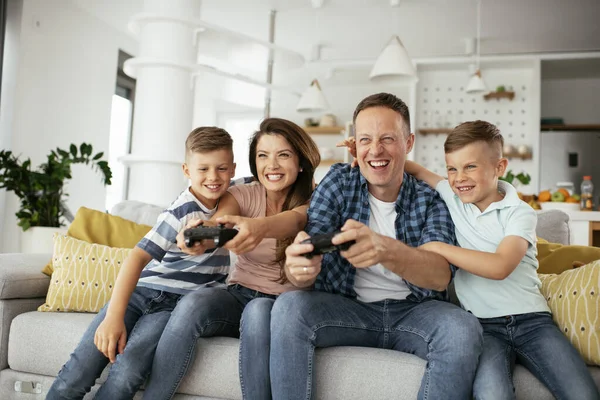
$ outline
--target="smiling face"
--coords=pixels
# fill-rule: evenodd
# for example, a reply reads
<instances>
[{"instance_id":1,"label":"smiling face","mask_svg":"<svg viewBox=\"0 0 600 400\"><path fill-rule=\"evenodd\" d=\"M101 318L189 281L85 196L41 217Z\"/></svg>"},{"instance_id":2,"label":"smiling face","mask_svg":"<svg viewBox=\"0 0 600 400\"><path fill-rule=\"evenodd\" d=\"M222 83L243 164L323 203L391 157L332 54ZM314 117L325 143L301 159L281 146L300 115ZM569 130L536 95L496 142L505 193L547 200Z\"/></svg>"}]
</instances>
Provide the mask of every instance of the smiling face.
<instances>
[{"instance_id":1,"label":"smiling face","mask_svg":"<svg viewBox=\"0 0 600 400\"><path fill-rule=\"evenodd\" d=\"M369 192L379 200L391 202L396 200L402 183L406 156L412 149L414 142L414 136L409 131L400 114L386 107L370 107L359 112L355 122L357 158L361 173L366 179L368 183Z\"/></svg>"},{"instance_id":2,"label":"smiling face","mask_svg":"<svg viewBox=\"0 0 600 400\"><path fill-rule=\"evenodd\" d=\"M498 158L497 153L491 149L490 145L483 141L478 141L469 144L463 147L445 155L447 166L449 184L463 203L472 203L478 207L482 212L492 203L501 200L502 196L498 191L498 178L504 175L507 165L507 160L504 158Z\"/></svg>"},{"instance_id":3,"label":"smiling face","mask_svg":"<svg viewBox=\"0 0 600 400\"><path fill-rule=\"evenodd\" d=\"M283 136L276 134L270 134L266 133L261 135L257 142L256 151L256 169L259 182L263 185L268 192L275 192L285 196L291 187L296 181L300 169L299 162L299 158L293 148Z\"/></svg>"},{"instance_id":4,"label":"smiling face","mask_svg":"<svg viewBox=\"0 0 600 400\"><path fill-rule=\"evenodd\" d=\"M211 209L215 207L220 197L227 191L230 181L235 176L235 165L233 162L233 154L231 150L227 149L222 149L208 152L194 152L187 155L186 162L183 166L184 175L191 181L191 191L193 195L207 207Z\"/></svg>"}]
</instances>

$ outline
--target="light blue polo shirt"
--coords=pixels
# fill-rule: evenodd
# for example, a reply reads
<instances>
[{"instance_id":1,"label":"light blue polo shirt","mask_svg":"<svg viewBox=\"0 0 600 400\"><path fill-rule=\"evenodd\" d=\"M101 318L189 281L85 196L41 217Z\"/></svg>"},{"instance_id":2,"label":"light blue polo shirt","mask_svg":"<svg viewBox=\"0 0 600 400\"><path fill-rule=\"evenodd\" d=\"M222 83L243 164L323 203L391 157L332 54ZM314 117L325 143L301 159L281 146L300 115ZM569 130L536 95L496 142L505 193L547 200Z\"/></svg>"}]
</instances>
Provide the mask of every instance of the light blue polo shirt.
<instances>
[{"instance_id":1,"label":"light blue polo shirt","mask_svg":"<svg viewBox=\"0 0 600 400\"><path fill-rule=\"evenodd\" d=\"M518 236L524 238L529 244L526 254L514 271L505 280L493 280L477 276L461 269L457 271L454 281L456 293L464 309L471 312L478 318L491 318L508 315L550 311L545 299L540 292L541 283L537 275L538 263L536 257L536 234L537 214L529 205L520 200L514 187L506 182L498 181L498 190L506 195L502 200L491 204L483 213L473 204L464 204L452 190L447 180L443 180L438 183L436 189L447 205L454 223L457 241L462 248L494 253L501 241L507 236Z\"/></svg>"}]
</instances>

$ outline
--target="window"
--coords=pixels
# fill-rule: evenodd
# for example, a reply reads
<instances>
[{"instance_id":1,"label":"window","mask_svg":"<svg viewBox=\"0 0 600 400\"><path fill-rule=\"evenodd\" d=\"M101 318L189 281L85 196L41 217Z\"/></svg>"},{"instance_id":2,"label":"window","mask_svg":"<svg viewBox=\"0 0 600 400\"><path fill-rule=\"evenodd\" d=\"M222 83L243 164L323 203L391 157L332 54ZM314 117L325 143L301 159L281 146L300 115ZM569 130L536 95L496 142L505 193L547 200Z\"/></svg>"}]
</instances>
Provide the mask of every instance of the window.
<instances>
[{"instance_id":1,"label":"window","mask_svg":"<svg viewBox=\"0 0 600 400\"><path fill-rule=\"evenodd\" d=\"M6 32L7 10L7 5L6 0L0 0L0 94L2 87L2 78L4 50L5 36Z\"/></svg>"},{"instance_id":2,"label":"window","mask_svg":"<svg viewBox=\"0 0 600 400\"><path fill-rule=\"evenodd\" d=\"M218 117L218 125L222 127L229 132L233 139L233 144L234 160L236 163L236 171L235 178L247 177L252 176L248 160L249 155L249 142L250 138L258 128L264 116L260 113L220 113Z\"/></svg>"},{"instance_id":3,"label":"window","mask_svg":"<svg viewBox=\"0 0 600 400\"><path fill-rule=\"evenodd\" d=\"M129 173L128 167L119 161L119 158L130 153L135 87L136 81L123 73L123 63L132 56L120 51L115 92L112 97L112 102L109 141L108 162L113 174L111 185L107 186L107 191L105 204L106 209L110 211L113 206L119 202L127 198L127 193Z\"/></svg>"}]
</instances>

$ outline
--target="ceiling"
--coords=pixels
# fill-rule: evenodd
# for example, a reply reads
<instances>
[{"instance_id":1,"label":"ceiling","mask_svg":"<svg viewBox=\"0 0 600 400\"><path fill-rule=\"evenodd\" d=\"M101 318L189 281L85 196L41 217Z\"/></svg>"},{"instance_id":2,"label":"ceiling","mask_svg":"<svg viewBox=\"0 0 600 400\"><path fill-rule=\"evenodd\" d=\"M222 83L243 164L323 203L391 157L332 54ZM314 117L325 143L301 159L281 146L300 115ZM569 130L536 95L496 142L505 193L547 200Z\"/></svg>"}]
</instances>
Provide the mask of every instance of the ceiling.
<instances>
[{"instance_id":1,"label":"ceiling","mask_svg":"<svg viewBox=\"0 0 600 400\"><path fill-rule=\"evenodd\" d=\"M203 20L265 40L268 33L268 10L277 9L276 32L276 43L304 54L308 59L314 44L323 43L321 58L327 60L352 59L373 59L393 34L398 34L412 57L431 57L465 55L464 38L474 37L476 33L476 0L399 0L399 7L390 7L390 0L324 0L323 8L313 9L309 0L202 0L201 16ZM600 0L482 0L482 54L514 54L548 52L600 51ZM129 33L127 26L130 17L144 10L144 0L71 0L74 4L119 30Z\"/></svg>"}]
</instances>

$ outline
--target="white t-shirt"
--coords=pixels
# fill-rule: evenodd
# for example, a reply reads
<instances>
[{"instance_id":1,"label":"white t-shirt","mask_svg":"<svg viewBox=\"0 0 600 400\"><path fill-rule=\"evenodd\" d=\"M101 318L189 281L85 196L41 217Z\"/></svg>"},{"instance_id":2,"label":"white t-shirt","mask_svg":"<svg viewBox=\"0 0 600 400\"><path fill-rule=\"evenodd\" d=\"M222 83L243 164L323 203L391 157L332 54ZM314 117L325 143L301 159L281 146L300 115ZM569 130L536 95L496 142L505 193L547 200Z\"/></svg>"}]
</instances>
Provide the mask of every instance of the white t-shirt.
<instances>
[{"instance_id":1,"label":"white t-shirt","mask_svg":"<svg viewBox=\"0 0 600 400\"><path fill-rule=\"evenodd\" d=\"M404 299L411 293L410 290L401 277L389 270L379 263L367 268L357 268L355 278L354 289L357 294L357 300L364 302L375 302L387 299L395 299L399 300ZM376 198L369 193L370 216L369 223L369 228L375 232L389 237L396 238L396 234L395 223L397 215L395 202L384 202Z\"/></svg>"},{"instance_id":2,"label":"white t-shirt","mask_svg":"<svg viewBox=\"0 0 600 400\"><path fill-rule=\"evenodd\" d=\"M513 186L500 180L498 190L506 195L501 201L492 203L483 213L473 204L464 204L453 191L446 179L438 183L436 189L448 207L455 226L455 232L458 243L463 248L493 253L504 238L508 236L518 236L524 238L529 244L526 254L512 273L503 280L493 280L477 276L459 268L454 279L456 292L463 308L479 318L490 318L536 312L550 311L546 301L540 292L541 283L537 275L538 263L536 257L536 234L537 214L529 205L519 199L516 191Z\"/></svg>"}]
</instances>

